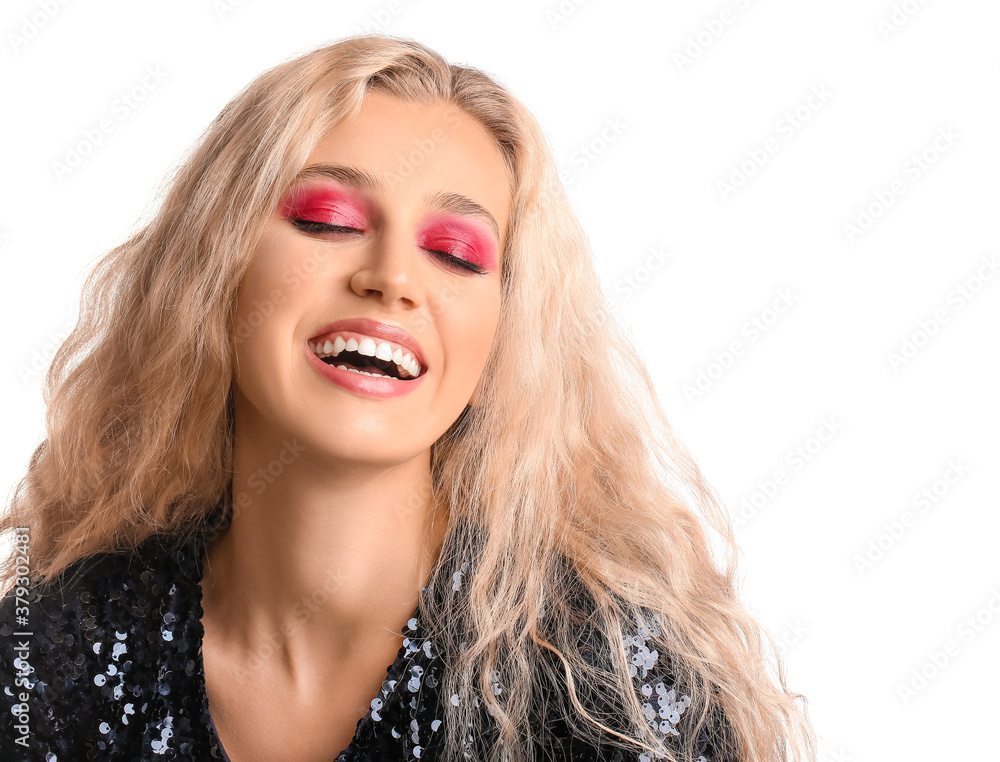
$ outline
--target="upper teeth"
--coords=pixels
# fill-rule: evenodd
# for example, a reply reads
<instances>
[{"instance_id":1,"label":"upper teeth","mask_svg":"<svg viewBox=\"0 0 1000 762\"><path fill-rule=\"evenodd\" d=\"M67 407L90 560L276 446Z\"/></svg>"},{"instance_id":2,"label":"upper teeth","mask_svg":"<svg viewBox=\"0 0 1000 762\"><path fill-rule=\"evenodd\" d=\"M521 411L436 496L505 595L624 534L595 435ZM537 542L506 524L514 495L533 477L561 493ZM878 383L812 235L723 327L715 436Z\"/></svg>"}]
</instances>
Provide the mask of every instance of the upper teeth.
<instances>
[{"instance_id":1,"label":"upper teeth","mask_svg":"<svg viewBox=\"0 0 1000 762\"><path fill-rule=\"evenodd\" d=\"M321 358L327 356L337 356L344 350L357 352L362 355L369 356L388 361L393 361L401 371L401 375L418 376L421 370L421 366L409 352L383 341L379 342L370 337L365 337L359 342L352 336L346 339L338 334L332 342L328 339L323 344L309 342L310 349Z\"/></svg>"}]
</instances>

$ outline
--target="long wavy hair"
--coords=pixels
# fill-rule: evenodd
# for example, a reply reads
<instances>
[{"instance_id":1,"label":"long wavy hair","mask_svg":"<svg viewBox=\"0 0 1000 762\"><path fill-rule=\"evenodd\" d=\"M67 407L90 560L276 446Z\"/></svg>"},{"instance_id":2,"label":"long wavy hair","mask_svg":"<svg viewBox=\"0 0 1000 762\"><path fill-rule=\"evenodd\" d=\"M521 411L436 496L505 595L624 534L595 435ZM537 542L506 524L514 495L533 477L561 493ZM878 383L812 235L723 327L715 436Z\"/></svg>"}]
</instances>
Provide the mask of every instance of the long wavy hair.
<instances>
[{"instance_id":1,"label":"long wavy hair","mask_svg":"<svg viewBox=\"0 0 1000 762\"><path fill-rule=\"evenodd\" d=\"M543 733L536 719L539 695L568 695L572 733L677 760L693 758L692 747L671 748L644 714L631 676L626 638L638 628L670 664L673 676L691 700L689 744L721 709L730 732L715 739L733 759L757 762L815 757L815 742L801 694L789 693L776 644L739 600L735 582L737 547L727 515L690 454L672 432L639 351L609 310L597 277L588 240L564 192L547 139L531 113L496 81L477 69L452 65L424 45L387 34L342 39L278 65L255 79L222 110L175 172L156 215L100 260L85 282L78 324L58 350L44 380L47 437L35 450L0 523L0 537L30 527L32 576L49 582L74 562L96 553L134 549L154 532L189 538L231 488L233 468L233 377L235 296L268 217L320 140L337 122L356 113L371 89L413 102L454 103L486 127L502 153L514 196L502 258L502 305L496 340L477 389L478 404L468 407L432 447L432 500L449 511L449 529L421 606L422 618L440 649L450 654L441 689L447 697L443 759L456 762L483 708L497 728L483 759L526 760ZM6 589L16 576L15 553L0 568ZM581 648L584 628L601 649Z\"/></svg>"}]
</instances>

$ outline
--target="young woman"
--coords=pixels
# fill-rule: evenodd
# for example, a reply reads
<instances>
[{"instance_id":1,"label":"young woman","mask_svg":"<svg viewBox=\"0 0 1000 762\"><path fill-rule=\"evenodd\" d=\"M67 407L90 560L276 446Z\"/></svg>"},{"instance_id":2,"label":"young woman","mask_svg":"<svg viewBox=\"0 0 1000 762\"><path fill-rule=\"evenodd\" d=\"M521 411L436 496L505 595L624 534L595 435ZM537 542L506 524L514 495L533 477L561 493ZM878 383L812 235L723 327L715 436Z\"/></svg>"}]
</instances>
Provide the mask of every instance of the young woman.
<instances>
[{"instance_id":1,"label":"young woman","mask_svg":"<svg viewBox=\"0 0 1000 762\"><path fill-rule=\"evenodd\" d=\"M572 213L543 134L525 107L490 78L406 39L366 35L320 48L262 74L222 111L177 175L157 216L106 258L86 283L80 322L54 359L46 380L47 432L0 526L13 543L0 610L4 759L444 760L782 760L814 757L813 733L779 669L776 683L768 675L767 635L737 600L733 534L713 492L669 428L642 360L606 307L583 231ZM714 561L702 518L721 536L726 566Z\"/></svg>"}]
</instances>

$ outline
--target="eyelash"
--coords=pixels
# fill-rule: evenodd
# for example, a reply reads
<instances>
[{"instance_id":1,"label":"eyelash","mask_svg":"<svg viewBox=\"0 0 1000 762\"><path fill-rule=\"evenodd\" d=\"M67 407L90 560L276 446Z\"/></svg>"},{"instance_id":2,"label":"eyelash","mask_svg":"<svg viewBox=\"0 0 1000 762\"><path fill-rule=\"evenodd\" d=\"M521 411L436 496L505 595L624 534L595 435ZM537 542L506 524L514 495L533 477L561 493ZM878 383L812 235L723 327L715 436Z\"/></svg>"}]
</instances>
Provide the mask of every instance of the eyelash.
<instances>
[{"instance_id":1,"label":"eyelash","mask_svg":"<svg viewBox=\"0 0 1000 762\"><path fill-rule=\"evenodd\" d=\"M354 233L362 232L354 228L311 220L292 218L291 222L297 227L305 232ZM439 250L427 250L439 257L445 264L463 271L480 275L484 275L488 272L486 268L464 259Z\"/></svg>"}]
</instances>

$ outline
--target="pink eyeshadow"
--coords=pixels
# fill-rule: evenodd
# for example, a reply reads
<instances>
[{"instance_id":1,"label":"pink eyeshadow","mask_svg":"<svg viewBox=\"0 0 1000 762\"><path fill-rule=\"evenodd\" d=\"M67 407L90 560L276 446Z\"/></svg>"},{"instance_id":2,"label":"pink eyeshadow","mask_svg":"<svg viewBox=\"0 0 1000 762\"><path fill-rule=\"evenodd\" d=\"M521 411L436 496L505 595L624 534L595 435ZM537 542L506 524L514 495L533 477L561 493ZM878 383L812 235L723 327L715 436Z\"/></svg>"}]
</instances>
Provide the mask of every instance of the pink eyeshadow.
<instances>
[{"instance_id":1,"label":"pink eyeshadow","mask_svg":"<svg viewBox=\"0 0 1000 762\"><path fill-rule=\"evenodd\" d=\"M298 188L288 195L281 205L281 211L286 217L346 226L363 230L367 227L367 216L363 207L351 193L340 189L328 186Z\"/></svg>"}]
</instances>

